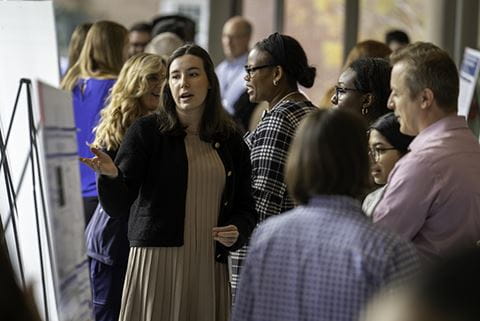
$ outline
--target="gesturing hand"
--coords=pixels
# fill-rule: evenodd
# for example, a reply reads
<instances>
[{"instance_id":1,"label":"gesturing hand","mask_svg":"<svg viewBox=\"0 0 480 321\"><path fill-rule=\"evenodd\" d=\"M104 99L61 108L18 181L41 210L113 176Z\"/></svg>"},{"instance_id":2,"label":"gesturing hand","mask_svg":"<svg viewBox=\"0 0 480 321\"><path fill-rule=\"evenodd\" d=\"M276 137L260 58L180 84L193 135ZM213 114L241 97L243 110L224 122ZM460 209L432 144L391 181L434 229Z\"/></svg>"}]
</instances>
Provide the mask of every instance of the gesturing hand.
<instances>
[{"instance_id":1,"label":"gesturing hand","mask_svg":"<svg viewBox=\"0 0 480 321\"><path fill-rule=\"evenodd\" d=\"M239 232L237 227L233 225L227 225L229 226L217 227L213 227L212 231L212 235L214 240L219 242L225 246L227 247L231 247L237 241L239 236Z\"/></svg>"},{"instance_id":2,"label":"gesturing hand","mask_svg":"<svg viewBox=\"0 0 480 321\"><path fill-rule=\"evenodd\" d=\"M91 168L96 172L100 174L108 176L114 178L118 176L118 170L112 159L111 159L109 155L97 148L92 147L91 150L95 157L91 158L87 158L79 157L80 161Z\"/></svg>"}]
</instances>

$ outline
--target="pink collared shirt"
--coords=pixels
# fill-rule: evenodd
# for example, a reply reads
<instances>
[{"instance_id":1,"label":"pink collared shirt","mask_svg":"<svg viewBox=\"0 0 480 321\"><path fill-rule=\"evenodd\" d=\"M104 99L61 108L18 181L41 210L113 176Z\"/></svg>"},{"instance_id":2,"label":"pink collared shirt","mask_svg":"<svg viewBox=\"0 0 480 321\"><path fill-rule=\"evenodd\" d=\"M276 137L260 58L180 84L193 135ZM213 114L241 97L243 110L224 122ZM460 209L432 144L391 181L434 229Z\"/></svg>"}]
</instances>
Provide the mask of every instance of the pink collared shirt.
<instances>
[{"instance_id":1,"label":"pink collared shirt","mask_svg":"<svg viewBox=\"0 0 480 321\"><path fill-rule=\"evenodd\" d=\"M413 242L421 253L431 259L444 256L458 247L474 245L480 238L480 145L468 127L464 118L459 116L448 116L436 122L425 129L410 143L410 152L396 164L389 177L384 196L374 211L373 218L374 223L385 227L397 233L404 238Z\"/></svg>"}]
</instances>

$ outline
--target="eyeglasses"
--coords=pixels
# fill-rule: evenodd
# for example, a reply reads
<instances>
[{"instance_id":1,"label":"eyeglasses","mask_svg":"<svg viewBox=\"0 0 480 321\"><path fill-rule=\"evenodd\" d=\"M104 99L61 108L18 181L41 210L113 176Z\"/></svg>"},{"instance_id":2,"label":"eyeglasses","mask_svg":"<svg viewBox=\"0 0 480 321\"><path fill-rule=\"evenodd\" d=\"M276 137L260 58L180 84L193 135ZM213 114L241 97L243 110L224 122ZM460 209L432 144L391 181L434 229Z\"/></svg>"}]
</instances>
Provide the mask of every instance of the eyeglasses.
<instances>
[{"instance_id":1,"label":"eyeglasses","mask_svg":"<svg viewBox=\"0 0 480 321\"><path fill-rule=\"evenodd\" d=\"M385 154L387 151L391 150L395 150L397 149L393 147L389 148L382 148L377 147L373 148L369 148L368 153L371 158L376 162L378 162L380 158L380 156Z\"/></svg>"},{"instance_id":2,"label":"eyeglasses","mask_svg":"<svg viewBox=\"0 0 480 321\"><path fill-rule=\"evenodd\" d=\"M148 82L157 83L161 81L162 79L162 77L158 74L150 74L146 76L146 78Z\"/></svg>"},{"instance_id":3,"label":"eyeglasses","mask_svg":"<svg viewBox=\"0 0 480 321\"><path fill-rule=\"evenodd\" d=\"M254 66L250 67L246 65L244 68L249 77L252 77L254 72L257 70L269 67L272 67L276 65L272 64L264 64L266 65Z\"/></svg>"},{"instance_id":4,"label":"eyeglasses","mask_svg":"<svg viewBox=\"0 0 480 321\"><path fill-rule=\"evenodd\" d=\"M335 86L335 97L337 97L338 99L339 94L345 94L349 91L365 92L366 91L354 88L350 88Z\"/></svg>"}]
</instances>

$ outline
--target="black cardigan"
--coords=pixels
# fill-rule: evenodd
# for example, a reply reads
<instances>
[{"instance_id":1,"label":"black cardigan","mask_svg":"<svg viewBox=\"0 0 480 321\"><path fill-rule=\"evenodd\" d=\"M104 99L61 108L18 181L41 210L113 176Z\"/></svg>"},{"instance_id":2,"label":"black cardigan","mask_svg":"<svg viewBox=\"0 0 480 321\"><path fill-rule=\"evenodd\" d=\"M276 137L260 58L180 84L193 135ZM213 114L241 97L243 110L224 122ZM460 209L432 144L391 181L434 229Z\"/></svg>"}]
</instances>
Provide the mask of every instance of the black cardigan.
<instances>
[{"instance_id":1,"label":"black cardigan","mask_svg":"<svg viewBox=\"0 0 480 321\"><path fill-rule=\"evenodd\" d=\"M160 132L157 114L138 119L128 130L118 152L115 162L119 170L119 175L114 179L101 175L98 181L98 187L100 202L107 213L112 216L129 215L128 239L131 247L168 247L183 246L184 238L185 204L188 174L188 166L184 140L185 134L166 134ZM223 163L225 170L226 182L221 201L221 208L218 220L218 226L234 225L238 228L240 236L232 247L227 248L216 241L216 260L225 263L229 252L238 249L247 241L257 222L251 190L251 168L249 151L239 134L232 134L229 138L219 139L212 143Z\"/></svg>"}]
</instances>

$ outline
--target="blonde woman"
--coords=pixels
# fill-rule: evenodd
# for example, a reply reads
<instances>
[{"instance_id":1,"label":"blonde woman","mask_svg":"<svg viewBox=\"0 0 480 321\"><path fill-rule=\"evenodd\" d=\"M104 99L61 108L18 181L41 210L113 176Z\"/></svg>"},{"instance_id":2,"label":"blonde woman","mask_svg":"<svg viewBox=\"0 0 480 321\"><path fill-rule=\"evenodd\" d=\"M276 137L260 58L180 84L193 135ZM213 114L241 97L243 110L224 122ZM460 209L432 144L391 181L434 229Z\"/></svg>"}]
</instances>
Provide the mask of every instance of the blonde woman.
<instances>
[{"instance_id":1,"label":"blonde woman","mask_svg":"<svg viewBox=\"0 0 480 321\"><path fill-rule=\"evenodd\" d=\"M92 157L88 145L94 141L93 128L97 125L101 110L105 105L105 101L119 73L128 54L128 41L126 28L116 23L108 21L101 21L93 24L87 34L86 39L78 60L67 73L62 82L62 88L72 92L75 122L78 129L77 136L78 152L80 157ZM85 224L87 224L98 203L98 200L95 175L84 165L80 163L80 169L85 218Z\"/></svg>"},{"instance_id":2,"label":"blonde woman","mask_svg":"<svg viewBox=\"0 0 480 321\"><path fill-rule=\"evenodd\" d=\"M77 26L72 33L71 37L68 50L68 65L66 69L62 75L65 75L68 71L78 60L82 49L85 42L86 36L92 25L92 23L84 23Z\"/></svg>"},{"instance_id":3,"label":"blonde woman","mask_svg":"<svg viewBox=\"0 0 480 321\"><path fill-rule=\"evenodd\" d=\"M121 71L117 81L113 87L108 105L102 110L100 123L95 129L96 136L93 145L104 150L113 158L121 143L126 131L134 121L157 110L160 104L159 97L162 83L165 78L166 68L161 57L151 54L138 54L129 59ZM111 218L99 205L86 229L87 254L90 259L90 270L93 293L94 309L96 320L118 320L120 307L123 283L127 266L129 247L127 236L127 216Z\"/></svg>"}]
</instances>

